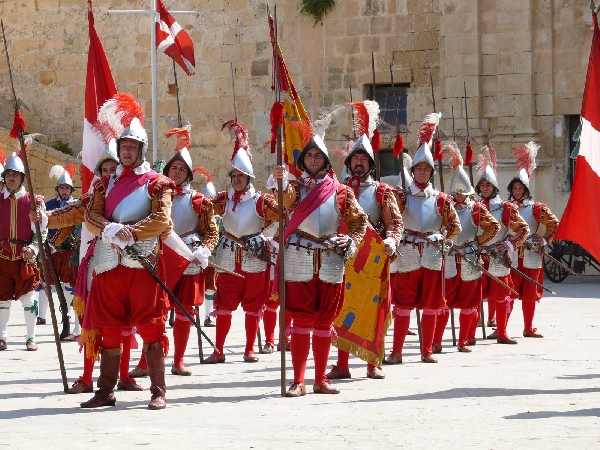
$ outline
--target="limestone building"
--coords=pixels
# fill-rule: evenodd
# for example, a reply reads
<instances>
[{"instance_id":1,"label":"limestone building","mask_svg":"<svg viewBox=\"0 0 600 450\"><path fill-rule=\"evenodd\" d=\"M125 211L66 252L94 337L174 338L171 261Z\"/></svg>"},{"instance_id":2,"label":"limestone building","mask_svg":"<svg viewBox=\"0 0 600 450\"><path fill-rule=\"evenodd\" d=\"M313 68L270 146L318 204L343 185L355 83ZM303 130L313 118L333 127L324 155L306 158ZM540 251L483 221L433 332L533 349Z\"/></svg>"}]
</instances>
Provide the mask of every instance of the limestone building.
<instances>
[{"instance_id":1,"label":"limestone building","mask_svg":"<svg viewBox=\"0 0 600 450\"><path fill-rule=\"evenodd\" d=\"M475 150L491 140L500 153L499 182L505 186L516 171L511 160L510 145L534 140L542 145L533 184L533 195L561 214L570 190L570 136L577 127L592 32L590 2L581 0L338 0L321 25L312 18L299 15L299 0L281 0L277 5L279 41L293 80L310 116L316 119L323 108L350 101L350 89L355 102L372 96L371 56L374 56L376 92L388 123L395 123L394 99L399 107L399 119L412 132L404 136L409 153L415 153L417 127L426 114L433 111L431 77L437 110L443 113L441 130L451 137L453 111L455 132L466 136L464 90L466 85L470 135L476 139ZM261 144L269 138L269 110L275 96L271 90L271 48L267 18L267 2L255 0L163 0L171 11L198 11L174 16L195 42L196 74L189 78L178 68L182 116L192 124L193 161L209 170L219 188L227 187L226 175L232 148L229 136L219 130L222 123L234 117L232 71L238 120L249 128L259 187L265 182L274 158ZM0 2L0 13L5 25L17 92L31 110L24 112L29 132L43 133L46 145L61 139L78 152L81 146L88 39L87 0L6 0ZM109 9L149 9L152 0L94 0L96 27L106 50L119 91L133 93L145 108L147 129L151 121L150 19L143 15L115 15ZM168 160L175 144L166 140L163 133L173 126L166 118L178 116L172 62L163 54L158 54L159 157ZM36 186L47 196L54 195L47 174L51 165L64 156L46 147L33 147ZM10 103L1 96L11 97L5 56L0 57L1 126L10 129ZM350 112L334 121L325 138L329 146L342 146L351 131ZM394 160L384 149L382 172L394 172ZM384 147L391 147L391 136L384 131ZM10 145L3 136L0 145Z\"/></svg>"}]
</instances>

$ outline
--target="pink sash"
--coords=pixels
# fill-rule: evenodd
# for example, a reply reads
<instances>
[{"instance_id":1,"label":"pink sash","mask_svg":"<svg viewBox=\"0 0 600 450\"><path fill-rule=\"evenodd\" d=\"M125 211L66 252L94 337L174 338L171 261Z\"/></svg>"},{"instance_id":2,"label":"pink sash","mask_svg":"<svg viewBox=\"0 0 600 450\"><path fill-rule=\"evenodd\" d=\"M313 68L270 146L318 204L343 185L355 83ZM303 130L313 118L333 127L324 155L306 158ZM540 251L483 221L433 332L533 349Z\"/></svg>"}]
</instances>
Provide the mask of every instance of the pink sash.
<instances>
[{"instance_id":1,"label":"pink sash","mask_svg":"<svg viewBox=\"0 0 600 450\"><path fill-rule=\"evenodd\" d=\"M285 228L283 243L284 245L287 239L310 214L314 211L336 191L340 183L334 180L327 175L322 183L317 184L305 198L299 202L290 219Z\"/></svg>"},{"instance_id":2,"label":"pink sash","mask_svg":"<svg viewBox=\"0 0 600 450\"><path fill-rule=\"evenodd\" d=\"M156 172L152 170L144 174L138 175L132 174L123 179L117 179L118 183L115 183L113 187L105 198L104 218L109 219L116 208L121 201L137 189L153 178L156 174Z\"/></svg>"}]
</instances>

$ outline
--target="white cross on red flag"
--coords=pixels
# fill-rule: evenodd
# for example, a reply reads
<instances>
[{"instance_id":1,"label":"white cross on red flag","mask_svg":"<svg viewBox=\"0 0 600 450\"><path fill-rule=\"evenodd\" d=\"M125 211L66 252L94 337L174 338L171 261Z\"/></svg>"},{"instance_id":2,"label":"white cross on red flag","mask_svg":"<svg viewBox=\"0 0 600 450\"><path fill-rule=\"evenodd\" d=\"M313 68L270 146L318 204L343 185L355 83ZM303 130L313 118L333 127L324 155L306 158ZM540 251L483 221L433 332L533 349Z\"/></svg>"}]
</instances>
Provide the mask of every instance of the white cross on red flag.
<instances>
[{"instance_id":1,"label":"white cross on red flag","mask_svg":"<svg viewBox=\"0 0 600 450\"><path fill-rule=\"evenodd\" d=\"M161 0L157 0L156 11L160 14L156 22L156 41L157 51L162 51L180 65L189 77L195 73L195 62L193 42L189 36L168 12Z\"/></svg>"}]
</instances>

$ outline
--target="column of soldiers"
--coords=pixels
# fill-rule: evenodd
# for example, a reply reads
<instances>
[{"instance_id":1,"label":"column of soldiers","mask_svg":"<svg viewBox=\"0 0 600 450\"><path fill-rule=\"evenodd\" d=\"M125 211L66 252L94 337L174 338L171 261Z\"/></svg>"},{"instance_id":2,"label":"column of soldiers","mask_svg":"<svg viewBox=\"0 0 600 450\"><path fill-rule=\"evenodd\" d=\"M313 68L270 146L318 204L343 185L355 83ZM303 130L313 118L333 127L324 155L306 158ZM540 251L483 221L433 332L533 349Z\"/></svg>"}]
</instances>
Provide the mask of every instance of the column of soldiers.
<instances>
[{"instance_id":1,"label":"column of soldiers","mask_svg":"<svg viewBox=\"0 0 600 450\"><path fill-rule=\"evenodd\" d=\"M533 326L535 306L542 296L541 289L512 274L511 266L542 283L540 248L551 240L558 221L545 205L532 201L529 189L537 148L529 144L529 164L508 184L509 201L502 201L489 145L485 150L478 180L474 187L463 169L459 149L450 144L454 171L448 193L440 192L432 184L436 171L431 151L433 134L440 115L430 115L425 122L429 133L421 133L417 152L404 173L402 186L376 182L375 155L367 134L359 137L345 161L348 176L341 184L336 178L322 134L313 131L295 163L303 175L292 180L284 166L274 166L268 187L276 188L275 180L282 180L286 227L274 240L264 238L263 230L277 220L278 206L273 196L256 192L247 130L235 121L225 123L236 142L228 176L232 188L211 196L196 192L190 185L195 171L191 162L189 130L172 130L178 138L175 156L169 160L161 175L153 171L145 158L149 141L140 119L133 117L113 143L114 153L99 161L92 191L63 208L46 213L42 197L34 199L39 212L29 213L31 200L23 188L24 172L20 157L14 152L1 172L3 187L0 196L0 350L7 349L7 327L12 301L20 300L25 310L27 350L36 350L35 329L37 318L36 289L40 281L35 259L38 254L31 221L41 222L42 229L57 228L57 234L69 235L73 226L84 221L95 237L79 268L77 282L83 306L76 307L83 329L96 337L79 343L87 346L84 375L74 383L71 393L92 392L91 367L96 356L101 360L95 395L80 406L90 408L115 405L117 383L126 390L141 390L128 372L132 328L142 337L145 362L136 375L151 377L149 410L166 407L165 359L168 347L165 326L168 310L175 306L142 263L151 262L155 274L166 282L187 312L177 310L173 330L175 354L171 374L191 375L183 360L192 324L189 319L204 301L207 266L214 250L216 264L225 270L217 278L212 316L216 318L216 345L206 364L225 363L225 340L230 329L232 314L240 305L245 312L246 343L243 360L251 364L259 360L254 351L256 334L271 293L270 270L271 256L280 244L285 250L286 313L293 324L288 327L294 378L286 396L295 397L306 395L305 374L311 343L315 367L313 393L338 394L331 380L350 377L349 353L339 350L337 364L327 373L330 348L337 338L332 324L341 311L345 295L344 272L346 262L356 254L368 226L380 233L386 254L392 261L390 283L393 323L393 347L383 364L400 364L413 308L420 322L421 361L435 364L451 309L460 309L458 351L471 352L484 298L488 303L488 322L497 326L491 337L503 344L516 344L506 330L515 297L522 300L526 337L542 337ZM188 261L181 266L168 250L178 241ZM367 364L367 378L385 378L380 364ZM220 238L214 215L221 215L224 231ZM62 201L62 184L59 178L57 193ZM267 348L272 351L274 342L271 337Z\"/></svg>"}]
</instances>

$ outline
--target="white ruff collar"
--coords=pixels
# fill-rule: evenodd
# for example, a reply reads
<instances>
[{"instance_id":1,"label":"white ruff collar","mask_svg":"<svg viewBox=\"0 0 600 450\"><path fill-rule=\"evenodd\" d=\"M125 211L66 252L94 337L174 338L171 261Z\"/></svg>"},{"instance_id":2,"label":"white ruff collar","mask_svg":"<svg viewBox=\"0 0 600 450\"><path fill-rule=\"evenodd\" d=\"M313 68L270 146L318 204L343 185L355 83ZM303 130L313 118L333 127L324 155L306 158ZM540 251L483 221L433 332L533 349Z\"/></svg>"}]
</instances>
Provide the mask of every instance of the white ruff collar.
<instances>
[{"instance_id":1,"label":"white ruff collar","mask_svg":"<svg viewBox=\"0 0 600 450\"><path fill-rule=\"evenodd\" d=\"M15 198L18 199L24 196L26 192L24 186L21 186L19 190L14 193ZM10 192L5 185L2 192L4 196L4 200L5 199L9 197L11 193Z\"/></svg>"},{"instance_id":2,"label":"white ruff collar","mask_svg":"<svg viewBox=\"0 0 600 450\"><path fill-rule=\"evenodd\" d=\"M254 197L254 196L256 192L254 186L251 184L249 184L247 190L242 193L239 201L242 202L247 201ZM227 198L230 200L233 200L234 193L236 192L234 188L230 188L228 192Z\"/></svg>"}]
</instances>

